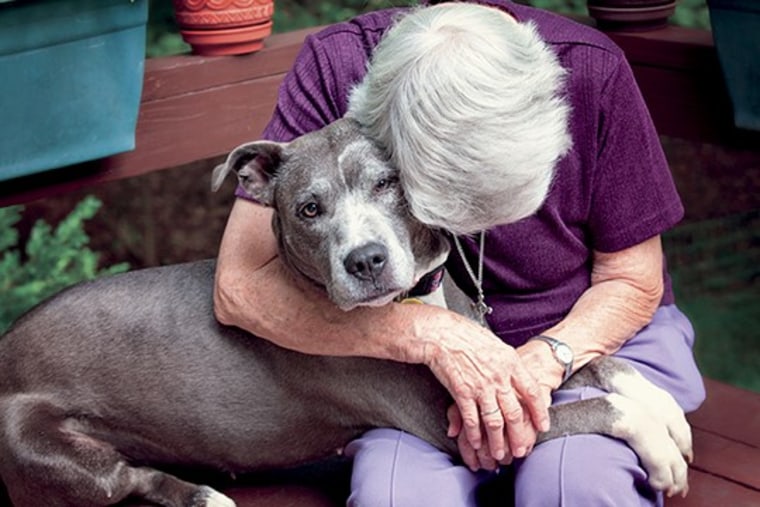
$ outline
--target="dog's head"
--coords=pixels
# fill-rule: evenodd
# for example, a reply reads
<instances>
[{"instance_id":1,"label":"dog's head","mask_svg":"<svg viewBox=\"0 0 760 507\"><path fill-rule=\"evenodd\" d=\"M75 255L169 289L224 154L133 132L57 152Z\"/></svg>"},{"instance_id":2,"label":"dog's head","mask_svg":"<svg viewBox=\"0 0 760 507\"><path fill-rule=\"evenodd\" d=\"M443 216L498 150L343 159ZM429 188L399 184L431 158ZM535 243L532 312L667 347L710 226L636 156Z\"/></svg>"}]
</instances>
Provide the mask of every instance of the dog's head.
<instances>
[{"instance_id":1,"label":"dog's head","mask_svg":"<svg viewBox=\"0 0 760 507\"><path fill-rule=\"evenodd\" d=\"M450 247L441 233L424 226L412 217L403 196L396 169L392 167L373 143L362 135L358 124L350 119L341 119L317 131L305 135L289 143L262 141L241 145L230 154L226 162L214 170L212 188L217 189L230 171L235 171L241 186L260 203L274 208L273 229L278 239L281 258L291 269L325 288L331 300L345 311L360 305L383 305L413 287L420 277L443 263Z\"/></svg>"}]
</instances>

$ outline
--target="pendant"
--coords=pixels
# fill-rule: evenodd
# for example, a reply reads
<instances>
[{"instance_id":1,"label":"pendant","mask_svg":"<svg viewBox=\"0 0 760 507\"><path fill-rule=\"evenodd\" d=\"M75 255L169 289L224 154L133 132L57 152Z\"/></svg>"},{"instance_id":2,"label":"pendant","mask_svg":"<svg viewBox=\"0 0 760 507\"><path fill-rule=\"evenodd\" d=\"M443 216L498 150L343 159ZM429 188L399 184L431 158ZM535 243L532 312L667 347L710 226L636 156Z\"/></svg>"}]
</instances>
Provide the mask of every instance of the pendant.
<instances>
[{"instance_id":1,"label":"pendant","mask_svg":"<svg viewBox=\"0 0 760 507\"><path fill-rule=\"evenodd\" d=\"M486 304L482 295L479 297L477 302L473 302L472 304L474 312L477 314L480 324L487 328L487 322L485 316L490 314L493 312L493 308Z\"/></svg>"}]
</instances>

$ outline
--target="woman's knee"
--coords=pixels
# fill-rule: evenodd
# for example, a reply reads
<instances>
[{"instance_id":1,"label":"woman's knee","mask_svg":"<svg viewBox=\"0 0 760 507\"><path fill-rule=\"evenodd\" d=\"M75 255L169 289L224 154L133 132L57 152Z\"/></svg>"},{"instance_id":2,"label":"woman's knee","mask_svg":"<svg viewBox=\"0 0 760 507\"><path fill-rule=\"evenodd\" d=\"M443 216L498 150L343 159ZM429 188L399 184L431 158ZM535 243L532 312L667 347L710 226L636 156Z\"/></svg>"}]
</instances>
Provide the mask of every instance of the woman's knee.
<instances>
[{"instance_id":1,"label":"woman's knee","mask_svg":"<svg viewBox=\"0 0 760 507\"><path fill-rule=\"evenodd\" d=\"M475 490L480 476L471 472L466 467L454 465L451 457L418 438L400 431L388 429L373 430L351 443L346 450L347 455L353 458L353 468L350 497L348 503L349 507L390 507L419 506L423 502L430 505L460 507L475 506Z\"/></svg>"},{"instance_id":2,"label":"woman's knee","mask_svg":"<svg viewBox=\"0 0 760 507\"><path fill-rule=\"evenodd\" d=\"M577 435L548 441L536 447L532 454L518 465L515 481L515 505L530 507L546 506L550 507L584 505L619 507L636 507L662 505L662 497L648 486L646 473L641 467L635 453L624 442L598 435Z\"/></svg>"},{"instance_id":3,"label":"woman's knee","mask_svg":"<svg viewBox=\"0 0 760 507\"><path fill-rule=\"evenodd\" d=\"M687 317L674 304L659 308L649 325L644 328L618 351L615 356L627 360L646 378L659 387L669 392L687 413L699 407L705 398L704 384L693 355L694 331Z\"/></svg>"}]
</instances>

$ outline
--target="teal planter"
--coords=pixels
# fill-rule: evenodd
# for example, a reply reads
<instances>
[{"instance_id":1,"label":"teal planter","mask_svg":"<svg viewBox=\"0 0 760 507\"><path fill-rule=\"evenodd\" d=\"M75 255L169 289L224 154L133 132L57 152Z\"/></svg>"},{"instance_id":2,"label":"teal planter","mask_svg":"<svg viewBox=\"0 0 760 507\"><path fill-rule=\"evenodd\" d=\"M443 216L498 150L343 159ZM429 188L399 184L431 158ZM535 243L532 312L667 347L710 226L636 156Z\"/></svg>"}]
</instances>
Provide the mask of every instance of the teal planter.
<instances>
[{"instance_id":1,"label":"teal planter","mask_svg":"<svg viewBox=\"0 0 760 507\"><path fill-rule=\"evenodd\" d=\"M134 135L142 88L148 0L16 0L0 3L0 181L53 169L134 149Z\"/></svg>"},{"instance_id":2,"label":"teal planter","mask_svg":"<svg viewBox=\"0 0 760 507\"><path fill-rule=\"evenodd\" d=\"M737 127L760 131L760 0L708 0L713 35L725 82L733 106L734 122Z\"/></svg>"}]
</instances>

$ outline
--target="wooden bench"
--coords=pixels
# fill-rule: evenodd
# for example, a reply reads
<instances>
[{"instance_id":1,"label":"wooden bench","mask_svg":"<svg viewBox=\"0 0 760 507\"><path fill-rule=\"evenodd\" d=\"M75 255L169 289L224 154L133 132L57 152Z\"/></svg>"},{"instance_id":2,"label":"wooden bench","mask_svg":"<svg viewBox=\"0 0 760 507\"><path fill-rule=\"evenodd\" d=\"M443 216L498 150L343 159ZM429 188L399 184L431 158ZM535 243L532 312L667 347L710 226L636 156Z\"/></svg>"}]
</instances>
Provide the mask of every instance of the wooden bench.
<instances>
[{"instance_id":1,"label":"wooden bench","mask_svg":"<svg viewBox=\"0 0 760 507\"><path fill-rule=\"evenodd\" d=\"M113 179L124 178L224 155L234 146L258 137L273 108L278 84L293 61L305 36L316 29L271 36L262 52L244 57L215 58L180 56L147 61L143 98L137 130L137 147L135 151L41 175L0 184L0 206L21 203ZM661 135L760 150L760 136L732 128L729 103L721 81L717 59L709 32L670 27L652 32L611 35L626 52ZM689 417L694 427L696 460L691 470L691 494L685 499L671 499L669 506L760 506L760 395L707 379L708 398L704 406ZM276 506L325 506L341 504L334 491L346 487L339 472L337 482L327 489L279 482L268 485L227 484L226 490L243 507ZM697 216L704 217L760 208L760 193L740 203L727 194L707 200L703 194L682 192L688 216L698 210ZM709 174L716 181L730 179L735 186L742 173ZM675 173L676 181L695 176Z\"/></svg>"},{"instance_id":2,"label":"wooden bench","mask_svg":"<svg viewBox=\"0 0 760 507\"><path fill-rule=\"evenodd\" d=\"M755 393L737 388L706 378L707 400L701 408L688 416L693 429L695 460L690 469L690 491L686 498L677 497L667 500L666 505L676 507L760 507L760 396ZM335 484L326 490L317 487L283 483L276 486L230 487L224 491L237 501L239 507L261 507L266 506L289 507L335 507L345 504L335 499Z\"/></svg>"},{"instance_id":3,"label":"wooden bench","mask_svg":"<svg viewBox=\"0 0 760 507\"><path fill-rule=\"evenodd\" d=\"M714 380L706 379L707 399L703 406L688 417L693 429L695 459L690 471L691 490L686 499L673 499L667 503L675 507L755 507L760 506L760 396L756 393L736 388Z\"/></svg>"}]
</instances>

